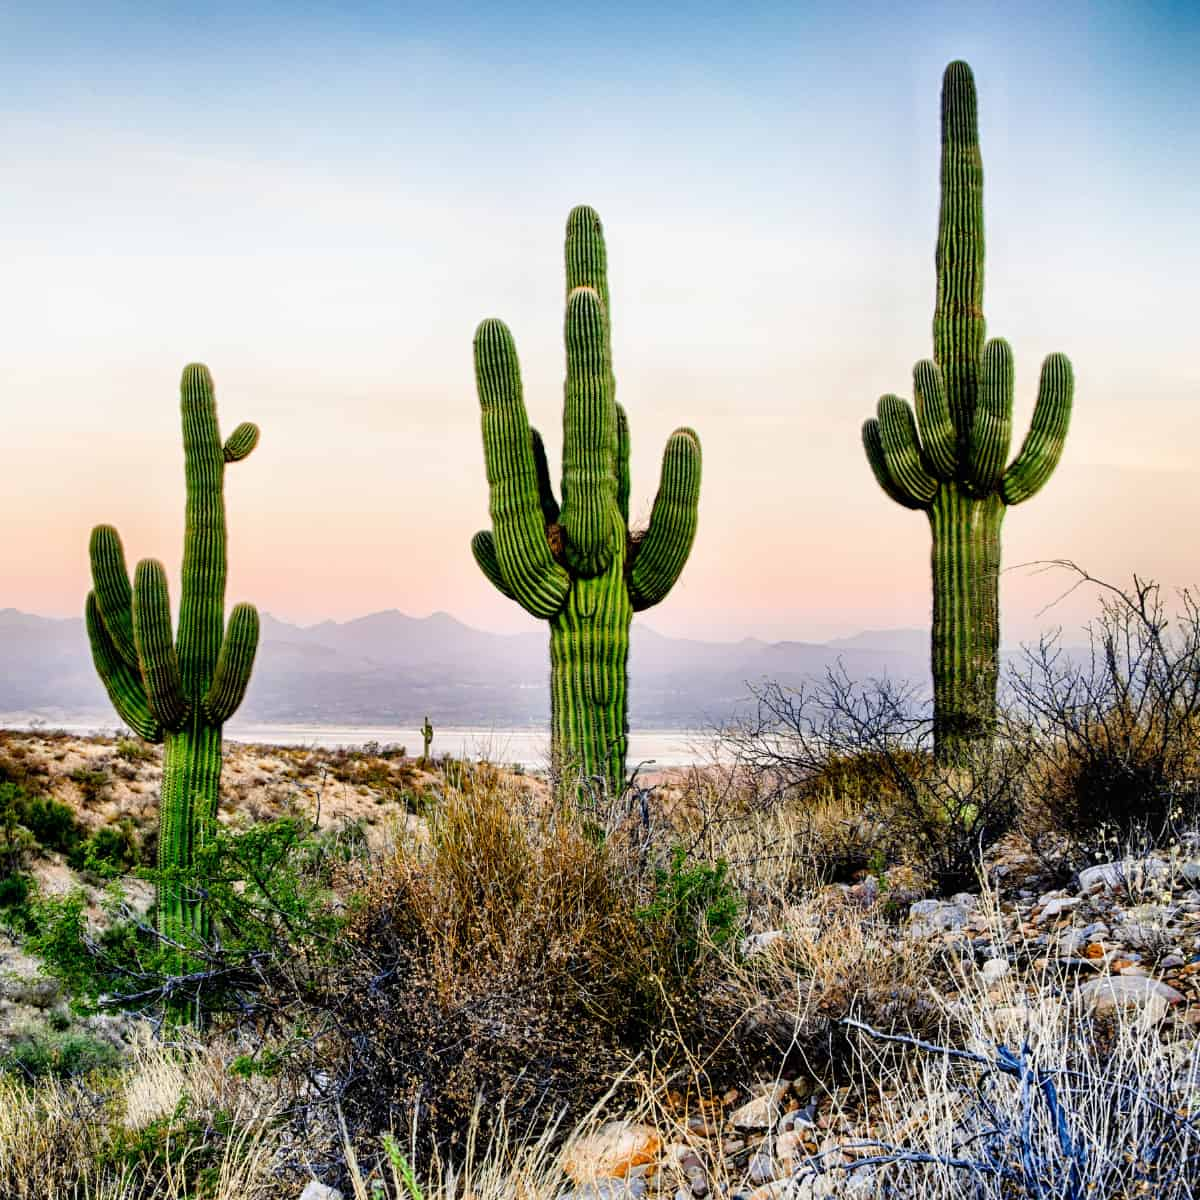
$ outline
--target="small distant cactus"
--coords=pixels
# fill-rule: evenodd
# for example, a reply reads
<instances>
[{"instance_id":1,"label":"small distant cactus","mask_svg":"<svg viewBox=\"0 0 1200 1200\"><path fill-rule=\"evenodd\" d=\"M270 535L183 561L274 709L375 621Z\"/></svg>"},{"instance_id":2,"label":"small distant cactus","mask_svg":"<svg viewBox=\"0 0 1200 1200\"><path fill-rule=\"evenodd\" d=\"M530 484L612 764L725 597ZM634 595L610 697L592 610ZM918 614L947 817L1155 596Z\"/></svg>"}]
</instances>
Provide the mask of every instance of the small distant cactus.
<instances>
[{"instance_id":1,"label":"small distant cactus","mask_svg":"<svg viewBox=\"0 0 1200 1200\"><path fill-rule=\"evenodd\" d=\"M197 847L216 818L222 758L222 725L239 707L248 685L259 636L259 614L251 604L236 604L225 626L226 542L223 484L225 465L245 458L256 445L260 431L251 423L240 424L223 444L220 437L212 381L206 366L192 363L182 373L181 396L186 488L186 519L178 638L173 637L165 568L156 559L139 562L131 588L121 541L114 527L102 524L92 531L90 549L93 589L87 597L86 621L95 666L120 717L144 740L164 743L158 850L158 931L175 942L207 938L210 933L201 880L185 881Z\"/></svg>"},{"instance_id":2,"label":"small distant cactus","mask_svg":"<svg viewBox=\"0 0 1200 1200\"><path fill-rule=\"evenodd\" d=\"M623 788L628 731L626 702L629 631L633 613L659 603L675 584L689 555L696 530L701 469L700 441L691 429L676 429L665 448L660 486L644 536L629 532L629 428L626 414L615 399L605 247L600 221L593 209L579 206L568 217L566 239L566 363L562 504L555 499L541 436L528 423L513 336L500 320L484 320L475 334L474 352L493 529L476 534L471 545L479 567L498 590L550 624L552 762L561 785L580 778L614 796Z\"/></svg>"},{"instance_id":3,"label":"small distant cactus","mask_svg":"<svg viewBox=\"0 0 1200 1200\"><path fill-rule=\"evenodd\" d=\"M434 729L427 714L422 727L423 749L421 761L424 764L428 763L429 759L431 744L433 739Z\"/></svg>"},{"instance_id":4,"label":"small distant cactus","mask_svg":"<svg viewBox=\"0 0 1200 1200\"><path fill-rule=\"evenodd\" d=\"M982 303L984 260L983 185L974 79L966 62L953 62L945 70L942 94L941 199L936 253L937 299L933 325L934 359L918 362L914 370L915 410L895 395L883 396L876 416L863 425L863 441L869 463L883 491L902 506L926 511L932 530L934 726L936 753L943 761L955 759L963 745L988 736L994 727L999 653L1000 526L1007 507L1027 500L1043 486L1059 461L1067 432L1073 399L1073 369L1065 356L1053 353L1044 361L1031 428L1015 461L1007 463L1012 430L1013 365L1011 349L1003 339L986 340Z\"/></svg>"}]
</instances>

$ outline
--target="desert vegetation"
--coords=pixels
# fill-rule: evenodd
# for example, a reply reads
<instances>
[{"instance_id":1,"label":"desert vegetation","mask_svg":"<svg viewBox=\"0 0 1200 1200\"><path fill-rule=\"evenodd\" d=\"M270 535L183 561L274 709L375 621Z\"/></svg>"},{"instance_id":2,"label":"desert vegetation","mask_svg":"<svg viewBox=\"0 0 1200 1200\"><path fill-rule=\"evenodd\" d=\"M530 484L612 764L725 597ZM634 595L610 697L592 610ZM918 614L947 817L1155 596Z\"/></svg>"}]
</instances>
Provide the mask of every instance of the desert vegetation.
<instances>
[{"instance_id":1,"label":"desert vegetation","mask_svg":"<svg viewBox=\"0 0 1200 1200\"><path fill-rule=\"evenodd\" d=\"M836 671L797 690L763 681L742 715L715 731L713 761L648 777L626 769L626 663L631 615L664 599L686 564L699 517L700 441L685 427L670 436L648 529L629 527L628 419L615 400L605 247L596 213L580 206L567 219L565 444L561 508L523 401L513 338L499 321L484 321L474 340L492 523L471 545L487 579L550 627L552 769L546 774L434 755L426 716L420 756L380 744L329 752L224 743L223 726L244 697L258 640L257 610L238 604L225 624L224 468L255 448L257 427L242 424L222 443L208 370L190 365L180 387L188 503L179 634L172 633L163 567L143 560L131 583L115 529L96 527L87 615L95 664L130 736L81 738L44 730L0 733L0 1196L5 1200L225 1200L278 1196L315 1200L658 1200L813 1200L817 1197L1191 1200L1200 1190L1200 598L1186 590L1173 602L1150 582L1107 586L1083 656L1047 638L1001 679L998 636L999 526L1004 512L1047 482L1065 438L1074 382L1065 357L1047 359L1030 435L1009 465L1013 362L1005 342L982 340L982 190L973 77L963 62L944 75L942 189L933 359L915 368L916 411L889 395L863 433L870 464L888 496L930 516L934 544L933 695Z\"/></svg>"}]
</instances>

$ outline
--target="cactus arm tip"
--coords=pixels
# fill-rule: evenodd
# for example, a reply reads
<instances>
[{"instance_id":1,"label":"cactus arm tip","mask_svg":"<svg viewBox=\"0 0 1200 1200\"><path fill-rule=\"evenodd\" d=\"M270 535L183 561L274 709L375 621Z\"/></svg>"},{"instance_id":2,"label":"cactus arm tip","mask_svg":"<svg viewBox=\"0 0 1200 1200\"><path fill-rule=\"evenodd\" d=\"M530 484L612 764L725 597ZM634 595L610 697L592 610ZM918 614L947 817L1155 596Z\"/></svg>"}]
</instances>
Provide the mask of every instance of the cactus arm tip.
<instances>
[{"instance_id":1,"label":"cactus arm tip","mask_svg":"<svg viewBox=\"0 0 1200 1200\"><path fill-rule=\"evenodd\" d=\"M102 620L113 647L130 669L137 671L138 663L132 621L132 592L122 544L117 530L112 525L98 525L92 531L89 542L89 554L97 614Z\"/></svg>"},{"instance_id":2,"label":"cactus arm tip","mask_svg":"<svg viewBox=\"0 0 1200 1200\"><path fill-rule=\"evenodd\" d=\"M925 505L905 491L891 475L885 458L878 419L873 417L863 422L861 433L863 446L870 466L879 486L893 501L909 509L923 509Z\"/></svg>"},{"instance_id":3,"label":"cactus arm tip","mask_svg":"<svg viewBox=\"0 0 1200 1200\"><path fill-rule=\"evenodd\" d=\"M260 435L259 427L251 422L242 422L233 432L225 442L223 448L223 458L226 463L239 462L245 458L254 450L258 443Z\"/></svg>"},{"instance_id":4,"label":"cactus arm tip","mask_svg":"<svg viewBox=\"0 0 1200 1200\"><path fill-rule=\"evenodd\" d=\"M131 667L118 650L103 619L96 592L92 591L88 595L85 607L85 622L95 668L120 718L143 739L156 743L163 741L163 730L147 703L143 683L135 667Z\"/></svg>"},{"instance_id":5,"label":"cactus arm tip","mask_svg":"<svg viewBox=\"0 0 1200 1200\"><path fill-rule=\"evenodd\" d=\"M968 473L971 484L978 493L985 494L993 491L999 482L1007 461L1011 439L1013 392L1013 359L1011 349L1003 338L994 338L985 344L978 377L979 381L969 442Z\"/></svg>"},{"instance_id":6,"label":"cactus arm tip","mask_svg":"<svg viewBox=\"0 0 1200 1200\"><path fill-rule=\"evenodd\" d=\"M607 313L610 300L607 282L607 255L602 226L598 213L586 204L575 207L568 216L565 247L566 287L568 295L580 286L592 287L599 296Z\"/></svg>"},{"instance_id":7,"label":"cactus arm tip","mask_svg":"<svg viewBox=\"0 0 1200 1200\"><path fill-rule=\"evenodd\" d=\"M480 323L473 343L495 552L501 575L515 600L535 616L549 618L559 611L570 589L570 578L566 570L555 561L547 541L531 431L525 408L516 351L510 330L499 320L489 319Z\"/></svg>"},{"instance_id":8,"label":"cactus arm tip","mask_svg":"<svg viewBox=\"0 0 1200 1200\"><path fill-rule=\"evenodd\" d=\"M516 600L515 594L505 581L500 565L493 534L490 530L476 532L471 541L471 550L477 564L484 575L498 591L510 599Z\"/></svg>"},{"instance_id":9,"label":"cactus arm tip","mask_svg":"<svg viewBox=\"0 0 1200 1200\"><path fill-rule=\"evenodd\" d=\"M889 394L880 398L877 412L880 443L888 474L896 486L920 506L926 506L936 494L939 484L937 479L926 467L924 453L919 440L914 412L910 405L899 397Z\"/></svg>"}]
</instances>

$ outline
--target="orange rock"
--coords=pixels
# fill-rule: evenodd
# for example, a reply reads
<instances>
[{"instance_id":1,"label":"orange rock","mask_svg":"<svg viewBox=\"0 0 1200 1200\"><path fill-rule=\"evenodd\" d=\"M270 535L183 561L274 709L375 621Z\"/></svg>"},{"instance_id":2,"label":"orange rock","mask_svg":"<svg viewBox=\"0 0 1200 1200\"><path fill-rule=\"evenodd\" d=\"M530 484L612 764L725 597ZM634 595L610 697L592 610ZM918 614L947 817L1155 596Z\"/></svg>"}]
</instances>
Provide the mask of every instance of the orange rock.
<instances>
[{"instance_id":1,"label":"orange rock","mask_svg":"<svg viewBox=\"0 0 1200 1200\"><path fill-rule=\"evenodd\" d=\"M1097 942L1093 942L1088 945L1083 953L1085 957L1092 960L1103 958L1105 952L1101 943Z\"/></svg>"},{"instance_id":2,"label":"orange rock","mask_svg":"<svg viewBox=\"0 0 1200 1200\"><path fill-rule=\"evenodd\" d=\"M571 1146L563 1162L563 1170L575 1183L580 1184L606 1178L623 1178L634 1168L656 1162L662 1149L662 1142L655 1130L645 1125L623 1121L612 1121L603 1125L594 1133L580 1138Z\"/></svg>"}]
</instances>

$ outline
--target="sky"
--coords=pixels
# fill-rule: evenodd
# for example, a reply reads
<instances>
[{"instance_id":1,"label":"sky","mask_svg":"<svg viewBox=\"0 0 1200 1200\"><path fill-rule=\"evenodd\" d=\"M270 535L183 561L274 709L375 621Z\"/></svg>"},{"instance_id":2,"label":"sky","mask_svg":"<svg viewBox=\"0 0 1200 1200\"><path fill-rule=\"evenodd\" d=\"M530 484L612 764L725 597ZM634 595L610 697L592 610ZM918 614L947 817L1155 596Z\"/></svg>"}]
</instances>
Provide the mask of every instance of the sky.
<instances>
[{"instance_id":1,"label":"sky","mask_svg":"<svg viewBox=\"0 0 1200 1200\"><path fill-rule=\"evenodd\" d=\"M1200 582L1195 550L1200 519L1200 355L1197 351L1200 9L1191 4L685 4L113 3L0 3L0 452L0 605L52 616L79 615L89 586L86 545L92 524L117 524L130 560L159 556L177 581L184 507L177 378L187 361L211 366L224 429L252 419L263 428L258 450L226 474L231 553L228 597L302 624L396 607L416 617L441 609L481 628L514 633L537 625L477 573L468 540L487 523L487 497L470 344L479 319L502 316L517 338L528 408L556 460L561 446L563 230L571 206L588 202L602 214L608 243L615 372L633 432L633 511L648 516L664 440L678 424L697 428L705 451L699 534L683 578L646 623L672 636L809 640L929 621L928 522L884 497L863 459L859 427L885 391L910 396L912 364L931 353L941 70L956 57L973 65L979 93L988 249L985 302L989 334L1008 337L1016 357L1015 445L1028 425L1041 358L1063 350L1076 368L1076 409L1063 461L1043 492L1005 517L1001 610L1009 643L1058 623L1074 629L1094 611L1094 592L1049 606L1070 581L1017 564L1067 557L1120 584L1137 572L1175 588Z\"/></svg>"}]
</instances>

